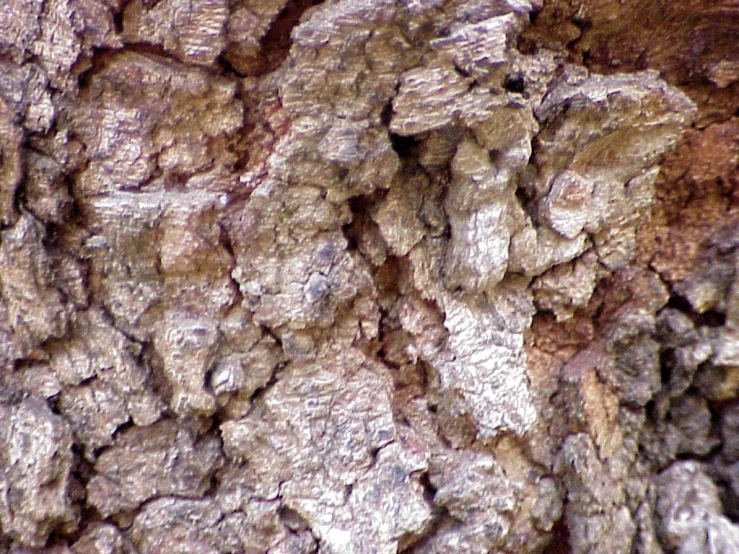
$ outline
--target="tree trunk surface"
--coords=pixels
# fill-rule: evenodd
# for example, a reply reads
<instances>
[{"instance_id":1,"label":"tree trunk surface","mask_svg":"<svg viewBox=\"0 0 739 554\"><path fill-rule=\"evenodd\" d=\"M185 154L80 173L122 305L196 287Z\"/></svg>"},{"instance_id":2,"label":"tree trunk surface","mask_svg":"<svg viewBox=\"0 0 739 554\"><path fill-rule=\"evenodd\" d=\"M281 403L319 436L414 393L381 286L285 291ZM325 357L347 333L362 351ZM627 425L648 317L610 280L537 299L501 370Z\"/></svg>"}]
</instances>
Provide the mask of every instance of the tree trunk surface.
<instances>
[{"instance_id":1,"label":"tree trunk surface","mask_svg":"<svg viewBox=\"0 0 739 554\"><path fill-rule=\"evenodd\" d=\"M310 554L565 554L737 554L739 541L739 9L733 0L326 0L2 0L0 7L0 551L18 554Z\"/></svg>"}]
</instances>

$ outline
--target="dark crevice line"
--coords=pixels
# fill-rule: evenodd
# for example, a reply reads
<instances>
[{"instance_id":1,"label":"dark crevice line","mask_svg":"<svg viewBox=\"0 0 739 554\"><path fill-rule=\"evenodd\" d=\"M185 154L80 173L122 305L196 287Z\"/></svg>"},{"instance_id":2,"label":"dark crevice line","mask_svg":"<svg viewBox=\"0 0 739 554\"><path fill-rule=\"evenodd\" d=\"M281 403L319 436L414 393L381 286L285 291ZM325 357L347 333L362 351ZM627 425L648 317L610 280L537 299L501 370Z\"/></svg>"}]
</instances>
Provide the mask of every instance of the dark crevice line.
<instances>
[{"instance_id":1,"label":"dark crevice line","mask_svg":"<svg viewBox=\"0 0 739 554\"><path fill-rule=\"evenodd\" d=\"M280 67L287 58L292 44L291 33L293 29L299 22L305 11L314 6L321 4L324 0L290 0L274 20L265 34L260 40L260 52L253 71L249 74L256 77L271 73Z\"/></svg>"}]
</instances>

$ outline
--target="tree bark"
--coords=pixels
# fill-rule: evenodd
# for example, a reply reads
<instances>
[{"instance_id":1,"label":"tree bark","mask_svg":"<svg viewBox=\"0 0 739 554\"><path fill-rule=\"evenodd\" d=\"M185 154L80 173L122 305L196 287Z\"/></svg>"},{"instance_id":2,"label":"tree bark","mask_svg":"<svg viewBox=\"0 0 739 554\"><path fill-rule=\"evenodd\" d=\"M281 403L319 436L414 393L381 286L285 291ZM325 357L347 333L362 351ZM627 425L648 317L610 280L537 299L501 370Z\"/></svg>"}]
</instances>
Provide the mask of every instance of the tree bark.
<instances>
[{"instance_id":1,"label":"tree bark","mask_svg":"<svg viewBox=\"0 0 739 554\"><path fill-rule=\"evenodd\" d=\"M667 3L632 0L516 0L6 0L0 10L0 481L0 551L91 554L226 553L308 554L477 553L739 553L739 72L739 11L730 0L683 0Z\"/></svg>"}]
</instances>

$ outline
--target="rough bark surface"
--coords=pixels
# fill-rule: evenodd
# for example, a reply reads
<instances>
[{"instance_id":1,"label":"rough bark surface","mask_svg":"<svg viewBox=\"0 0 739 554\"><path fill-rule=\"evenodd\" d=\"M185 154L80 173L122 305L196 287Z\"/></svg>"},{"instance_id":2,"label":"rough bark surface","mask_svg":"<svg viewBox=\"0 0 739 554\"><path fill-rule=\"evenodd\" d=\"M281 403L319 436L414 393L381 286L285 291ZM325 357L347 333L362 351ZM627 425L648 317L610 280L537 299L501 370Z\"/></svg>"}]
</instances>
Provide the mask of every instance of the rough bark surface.
<instances>
[{"instance_id":1,"label":"rough bark surface","mask_svg":"<svg viewBox=\"0 0 739 554\"><path fill-rule=\"evenodd\" d=\"M731 1L548 0L4 0L0 16L0 552L57 554L266 553L374 554L413 553L733 554L739 551L739 57L739 11Z\"/></svg>"}]
</instances>

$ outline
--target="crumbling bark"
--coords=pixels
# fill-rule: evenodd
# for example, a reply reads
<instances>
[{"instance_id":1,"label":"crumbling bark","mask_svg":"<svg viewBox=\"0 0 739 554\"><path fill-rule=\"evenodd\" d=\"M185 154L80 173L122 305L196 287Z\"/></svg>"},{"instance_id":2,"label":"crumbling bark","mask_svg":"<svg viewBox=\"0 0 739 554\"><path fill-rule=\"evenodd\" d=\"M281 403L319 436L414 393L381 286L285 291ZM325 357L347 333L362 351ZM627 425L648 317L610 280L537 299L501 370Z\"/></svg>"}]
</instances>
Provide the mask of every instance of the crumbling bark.
<instances>
[{"instance_id":1,"label":"crumbling bark","mask_svg":"<svg viewBox=\"0 0 739 554\"><path fill-rule=\"evenodd\" d=\"M9 0L0 7L0 469L0 551L82 554L249 553L725 553L739 552L739 226L737 10L727 2L688 0L666 4L608 0L434 0L419 3L389 0Z\"/></svg>"}]
</instances>

